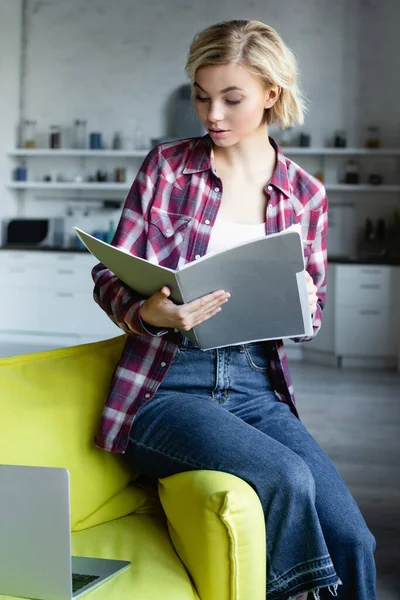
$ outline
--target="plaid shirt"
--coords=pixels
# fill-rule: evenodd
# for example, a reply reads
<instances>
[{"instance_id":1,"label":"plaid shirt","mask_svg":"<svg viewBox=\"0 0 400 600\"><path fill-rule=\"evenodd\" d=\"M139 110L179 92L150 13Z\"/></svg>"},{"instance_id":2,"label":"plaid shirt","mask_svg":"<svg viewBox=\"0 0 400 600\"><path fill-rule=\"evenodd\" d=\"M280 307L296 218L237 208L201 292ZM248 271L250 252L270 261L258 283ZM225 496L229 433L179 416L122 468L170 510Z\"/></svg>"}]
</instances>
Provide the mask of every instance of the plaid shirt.
<instances>
[{"instance_id":1,"label":"plaid shirt","mask_svg":"<svg viewBox=\"0 0 400 600\"><path fill-rule=\"evenodd\" d=\"M145 159L128 194L112 244L155 263L174 269L205 255L222 197L222 183L215 171L211 137L206 136L161 144L152 149ZM100 427L95 436L95 443L105 450L122 453L126 450L133 421L139 409L154 396L173 359L182 336L177 330L167 329L161 330L145 329L140 318L140 309L145 299L121 282L113 273L100 263L93 268L92 275L95 283L94 298L107 314L128 336L118 365L115 371ZM327 259L326 243L327 223L327 197L323 185L299 166L284 156L276 142L270 137L271 143L277 152L277 164L271 180L265 190L269 197L266 212L266 235L283 230L293 224L300 222L304 244L305 264L318 290L318 307L313 319L314 336L321 326L321 311L325 304ZM269 362L269 378L279 400L288 404L294 414L298 417L286 353L282 340L268 344ZM308 341L313 337L302 337L294 341Z\"/></svg>"}]
</instances>

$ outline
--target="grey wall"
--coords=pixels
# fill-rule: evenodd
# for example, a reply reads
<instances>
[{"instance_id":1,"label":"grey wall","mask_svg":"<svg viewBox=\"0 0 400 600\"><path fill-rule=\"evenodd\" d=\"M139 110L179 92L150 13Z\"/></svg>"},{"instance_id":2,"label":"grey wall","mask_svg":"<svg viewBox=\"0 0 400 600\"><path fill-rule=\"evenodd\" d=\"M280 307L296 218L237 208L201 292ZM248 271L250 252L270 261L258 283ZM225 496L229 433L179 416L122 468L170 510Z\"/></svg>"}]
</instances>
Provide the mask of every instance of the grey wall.
<instances>
[{"instance_id":1,"label":"grey wall","mask_svg":"<svg viewBox=\"0 0 400 600\"><path fill-rule=\"evenodd\" d=\"M313 145L323 145L330 139L334 130L343 128L348 131L349 146L363 143L366 126L375 123L380 126L384 145L399 146L400 118L397 104L400 88L398 77L400 56L397 26L400 14L400 2L396 0L258 0L199 0L195 3L184 0L112 0L26 0L26 37L21 43L21 0L0 0L0 177L4 184L14 164L4 155L15 143L15 128L18 118L18 98L22 97L22 116L37 119L39 141L46 147L49 124L60 124L66 132L76 117L87 117L89 130L101 129L109 145L115 130L122 130L128 148L132 147L135 127L139 122L148 139L165 135L165 113L169 98L174 89L185 81L184 66L189 44L195 32L216 21L237 18L258 19L273 25L298 56L302 86L309 100L309 109L303 129L311 132ZM16 213L18 207L15 193L0 184L0 215ZM360 210L384 210L395 203L387 194L382 203L369 197ZM40 198L25 205L27 213L61 211L62 204L40 208ZM19 85L19 54L25 57L25 70L21 89Z\"/></svg>"}]
</instances>

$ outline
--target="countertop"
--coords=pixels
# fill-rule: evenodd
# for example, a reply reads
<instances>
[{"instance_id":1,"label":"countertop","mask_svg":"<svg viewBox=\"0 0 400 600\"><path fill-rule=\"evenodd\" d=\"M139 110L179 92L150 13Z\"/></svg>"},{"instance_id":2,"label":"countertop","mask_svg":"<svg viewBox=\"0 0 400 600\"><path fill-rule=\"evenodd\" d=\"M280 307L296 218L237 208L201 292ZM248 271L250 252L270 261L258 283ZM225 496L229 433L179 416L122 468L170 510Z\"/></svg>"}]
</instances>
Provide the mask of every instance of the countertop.
<instances>
[{"instance_id":1,"label":"countertop","mask_svg":"<svg viewBox=\"0 0 400 600\"><path fill-rule=\"evenodd\" d=\"M367 256L354 256L350 257L346 256L340 257L341 256L328 257L328 262L334 264L361 264L384 265L391 265L396 266L400 265L400 257L388 256L377 256L369 255ZM0 246L0 250L16 250L48 252L76 253L87 254L88 250L85 248L59 247L55 246L43 246L37 247L18 245L6 245Z\"/></svg>"}]
</instances>

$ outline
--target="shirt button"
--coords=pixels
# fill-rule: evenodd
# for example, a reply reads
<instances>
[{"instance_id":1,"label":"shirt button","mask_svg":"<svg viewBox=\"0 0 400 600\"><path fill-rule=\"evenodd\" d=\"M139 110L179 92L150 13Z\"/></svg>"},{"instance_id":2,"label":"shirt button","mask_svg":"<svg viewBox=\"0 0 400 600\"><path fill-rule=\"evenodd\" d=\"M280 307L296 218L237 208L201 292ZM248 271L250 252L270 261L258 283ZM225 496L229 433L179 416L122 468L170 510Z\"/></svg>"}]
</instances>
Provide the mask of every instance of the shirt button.
<instances>
[{"instance_id":1,"label":"shirt button","mask_svg":"<svg viewBox=\"0 0 400 600\"><path fill-rule=\"evenodd\" d=\"M166 235L171 235L173 233L172 229L168 228L167 230L166 228L166 232L165 230Z\"/></svg>"},{"instance_id":2,"label":"shirt button","mask_svg":"<svg viewBox=\"0 0 400 600\"><path fill-rule=\"evenodd\" d=\"M150 398L150 393L146 393L145 396L145 398Z\"/></svg>"},{"instance_id":3,"label":"shirt button","mask_svg":"<svg viewBox=\"0 0 400 600\"><path fill-rule=\"evenodd\" d=\"M210 224L210 220L208 219L206 219L205 222L206 225L209 225Z\"/></svg>"},{"instance_id":4,"label":"shirt button","mask_svg":"<svg viewBox=\"0 0 400 600\"><path fill-rule=\"evenodd\" d=\"M166 362L161 362L161 367L165 367L166 366Z\"/></svg>"},{"instance_id":5,"label":"shirt button","mask_svg":"<svg viewBox=\"0 0 400 600\"><path fill-rule=\"evenodd\" d=\"M272 210L273 208L274 207L270 204L269 203L268 210Z\"/></svg>"},{"instance_id":6,"label":"shirt button","mask_svg":"<svg viewBox=\"0 0 400 600\"><path fill-rule=\"evenodd\" d=\"M195 257L196 260L200 259L201 257L200 253L199 255L198 253Z\"/></svg>"},{"instance_id":7,"label":"shirt button","mask_svg":"<svg viewBox=\"0 0 400 600\"><path fill-rule=\"evenodd\" d=\"M270 191L273 189L271 185L268 185L267 189Z\"/></svg>"},{"instance_id":8,"label":"shirt button","mask_svg":"<svg viewBox=\"0 0 400 600\"><path fill-rule=\"evenodd\" d=\"M215 187L214 190L215 192L219 192L220 190L220 188L219 187Z\"/></svg>"}]
</instances>

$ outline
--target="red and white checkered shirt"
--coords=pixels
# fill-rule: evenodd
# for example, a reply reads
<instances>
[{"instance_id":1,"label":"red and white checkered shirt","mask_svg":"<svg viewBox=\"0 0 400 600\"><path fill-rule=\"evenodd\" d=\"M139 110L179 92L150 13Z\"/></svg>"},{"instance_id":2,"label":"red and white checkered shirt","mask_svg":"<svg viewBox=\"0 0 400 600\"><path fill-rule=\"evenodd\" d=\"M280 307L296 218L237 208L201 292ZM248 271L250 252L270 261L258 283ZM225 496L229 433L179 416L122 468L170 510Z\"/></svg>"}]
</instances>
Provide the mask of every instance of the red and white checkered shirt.
<instances>
[{"instance_id":1,"label":"red and white checkered shirt","mask_svg":"<svg viewBox=\"0 0 400 600\"><path fill-rule=\"evenodd\" d=\"M196 255L205 255L220 205L223 192L222 182L216 174L213 158L211 137L207 136L161 144L152 149L146 157L128 194L112 244L150 261L172 269L176 269L195 259ZM95 283L94 298L107 314L128 336L118 365L115 371L100 427L95 436L95 443L105 450L122 453L126 450L133 421L139 409L154 396L174 357L182 337L176 330L166 329L153 335L143 328L139 312L145 299L121 282L113 273L100 263L93 268L92 275ZM271 143L277 152L276 168L265 190L269 197L266 212L266 235L283 230L293 224L299 223L302 230L306 267L318 289L318 307L313 319L314 336L321 326L321 311L325 304L327 260L326 238L327 230L327 199L324 185L294 162L285 157L276 142L270 137ZM288 404L294 414L298 417L286 353L282 340L277 340L269 346L269 378L279 400ZM308 341L313 337L302 337L294 341Z\"/></svg>"}]
</instances>

